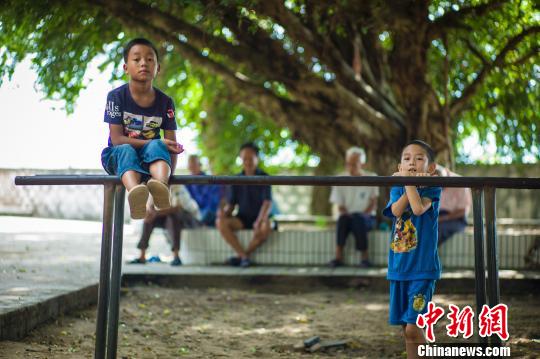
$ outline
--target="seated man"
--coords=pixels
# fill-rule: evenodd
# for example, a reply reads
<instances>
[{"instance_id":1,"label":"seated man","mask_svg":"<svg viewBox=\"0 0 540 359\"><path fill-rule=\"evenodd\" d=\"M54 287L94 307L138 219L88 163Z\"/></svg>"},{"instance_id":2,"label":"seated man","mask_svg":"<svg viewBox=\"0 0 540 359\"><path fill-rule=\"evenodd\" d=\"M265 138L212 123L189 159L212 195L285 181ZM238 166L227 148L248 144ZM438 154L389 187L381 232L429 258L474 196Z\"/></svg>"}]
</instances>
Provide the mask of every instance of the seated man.
<instances>
[{"instance_id":1,"label":"seated man","mask_svg":"<svg viewBox=\"0 0 540 359\"><path fill-rule=\"evenodd\" d=\"M438 227L438 244L439 246L453 235L464 231L467 225L466 218L470 210L472 203L472 197L470 189L468 188L443 187L440 200ZM441 176L459 176L459 175L440 165L437 165L436 173Z\"/></svg>"},{"instance_id":2,"label":"seated man","mask_svg":"<svg viewBox=\"0 0 540 359\"><path fill-rule=\"evenodd\" d=\"M192 197L198 204L201 214L201 221L204 225L213 227L215 225L217 209L219 207L222 196L223 187L218 185L210 184L187 184L186 187ZM206 175L206 173L202 171L200 161L198 155L190 155L188 158L188 169L191 175Z\"/></svg>"},{"instance_id":3,"label":"seated man","mask_svg":"<svg viewBox=\"0 0 540 359\"><path fill-rule=\"evenodd\" d=\"M269 216L272 204L271 186L267 185L232 185L228 194L227 202L224 208L218 211L216 226L227 243L233 248L237 255L228 259L227 264L244 267L252 265L248 257L267 239L271 231L271 226ZM240 147L240 155L243 169L239 176L268 175L257 167L259 148L252 143L246 143ZM253 229L253 237L245 251L234 232L241 229ZM232 213L236 205L238 205L238 212L233 218Z\"/></svg>"},{"instance_id":4,"label":"seated man","mask_svg":"<svg viewBox=\"0 0 540 359\"><path fill-rule=\"evenodd\" d=\"M375 215L377 202L377 198L379 193L378 187L350 186L333 186L331 194L330 201L338 206L339 215L337 223L336 236L336 255L334 260L330 261L329 266L336 267L343 265L343 251L348 235L352 232L356 241L356 249L361 252L360 267L370 267L367 248L367 233L375 226ZM366 171L362 169L365 163L365 153L363 149L356 147L351 147L346 153L345 164L348 176L375 176L376 174Z\"/></svg>"},{"instance_id":5,"label":"seated man","mask_svg":"<svg viewBox=\"0 0 540 359\"><path fill-rule=\"evenodd\" d=\"M141 237L137 247L140 249L140 256L129 263L136 264L142 264L146 263L146 251L149 246L150 237L155 227L163 228L167 230L168 239L172 240L173 261L169 264L173 266L178 266L182 264L179 254L181 231L184 228L194 228L200 226L201 215L197 204L191 197L184 185L171 186L172 193L171 196L172 202L170 208L158 211L154 208L154 204L150 200L147 207L147 214L144 219ZM158 256L153 260L152 256L152 261L160 261Z\"/></svg>"}]
</instances>

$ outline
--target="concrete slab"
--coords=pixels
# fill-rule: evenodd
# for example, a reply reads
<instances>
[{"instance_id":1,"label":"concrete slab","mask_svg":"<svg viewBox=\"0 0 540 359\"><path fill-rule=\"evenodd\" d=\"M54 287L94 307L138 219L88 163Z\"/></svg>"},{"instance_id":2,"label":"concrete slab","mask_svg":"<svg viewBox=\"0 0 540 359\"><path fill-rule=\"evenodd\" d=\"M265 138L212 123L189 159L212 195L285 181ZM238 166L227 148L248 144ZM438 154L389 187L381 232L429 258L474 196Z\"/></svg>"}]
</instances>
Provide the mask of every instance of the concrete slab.
<instances>
[{"instance_id":1,"label":"concrete slab","mask_svg":"<svg viewBox=\"0 0 540 359\"><path fill-rule=\"evenodd\" d=\"M37 325L47 320L54 318L67 311L95 304L97 300L97 285L99 278L99 272L101 237L101 222L46 219L26 217L0 216L0 339L16 339L23 336ZM124 232L125 259L136 255L136 225L126 225ZM165 249L164 253L168 252L166 240L155 239L156 249Z\"/></svg>"}]
</instances>

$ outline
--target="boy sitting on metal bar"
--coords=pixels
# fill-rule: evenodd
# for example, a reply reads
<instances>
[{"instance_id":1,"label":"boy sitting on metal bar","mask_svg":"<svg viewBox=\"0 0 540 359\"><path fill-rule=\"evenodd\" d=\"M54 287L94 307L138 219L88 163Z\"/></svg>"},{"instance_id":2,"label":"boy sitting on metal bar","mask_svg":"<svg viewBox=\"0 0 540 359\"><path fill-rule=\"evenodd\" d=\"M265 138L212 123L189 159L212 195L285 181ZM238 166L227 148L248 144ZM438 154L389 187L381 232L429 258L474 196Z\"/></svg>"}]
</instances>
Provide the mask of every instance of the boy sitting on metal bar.
<instances>
[{"instance_id":1,"label":"boy sitting on metal bar","mask_svg":"<svg viewBox=\"0 0 540 359\"><path fill-rule=\"evenodd\" d=\"M109 133L108 146L102 151L101 158L102 164L107 173L119 176L128 192L127 196L132 219L143 219L146 215L146 205L149 195L152 195L156 210L171 208L168 181L176 166L177 157L183 150L182 146L176 142L176 133L175 108L171 98L152 85L153 81L160 69L157 49L148 39L136 38L127 43L124 49L124 71L129 77L129 82L108 93L104 121L109 123ZM160 130L165 133L161 139Z\"/></svg>"}]
</instances>

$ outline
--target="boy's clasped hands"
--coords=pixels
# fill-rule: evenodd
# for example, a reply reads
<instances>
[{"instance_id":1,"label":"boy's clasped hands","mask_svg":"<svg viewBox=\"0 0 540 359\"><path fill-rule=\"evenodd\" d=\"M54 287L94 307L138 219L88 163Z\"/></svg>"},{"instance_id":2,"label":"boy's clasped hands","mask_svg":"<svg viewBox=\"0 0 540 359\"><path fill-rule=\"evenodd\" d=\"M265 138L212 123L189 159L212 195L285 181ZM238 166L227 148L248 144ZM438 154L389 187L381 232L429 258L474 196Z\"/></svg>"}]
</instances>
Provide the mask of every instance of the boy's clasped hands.
<instances>
[{"instance_id":1,"label":"boy's clasped hands","mask_svg":"<svg viewBox=\"0 0 540 359\"><path fill-rule=\"evenodd\" d=\"M435 175L427 172L418 172L414 171L406 170L401 169L400 171L393 173L392 177L393 176L402 176L404 177L415 176L419 177L424 176L433 176Z\"/></svg>"}]
</instances>

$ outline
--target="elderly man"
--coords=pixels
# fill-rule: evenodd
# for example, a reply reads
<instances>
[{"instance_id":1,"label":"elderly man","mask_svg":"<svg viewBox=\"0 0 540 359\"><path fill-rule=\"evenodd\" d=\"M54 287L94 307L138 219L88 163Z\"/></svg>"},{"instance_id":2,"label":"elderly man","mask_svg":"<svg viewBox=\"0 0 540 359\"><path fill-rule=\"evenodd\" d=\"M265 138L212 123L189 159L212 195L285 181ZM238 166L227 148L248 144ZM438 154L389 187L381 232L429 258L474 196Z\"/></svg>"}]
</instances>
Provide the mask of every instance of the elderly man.
<instances>
[{"instance_id":1,"label":"elderly man","mask_svg":"<svg viewBox=\"0 0 540 359\"><path fill-rule=\"evenodd\" d=\"M271 226L269 217L272 205L271 185L259 185L255 186L245 185L232 185L227 198L227 203L223 209L219 209L217 217L216 226L225 240L233 249L237 255L228 259L226 263L234 266L249 267L251 264L249 257L267 238L271 231ZM268 174L258 168L258 159L259 149L252 143L247 143L241 146L239 154L242 162L242 172L238 175L243 176L253 176L255 175L264 176ZM253 229L253 237L246 250L242 247L235 233L235 232L241 229ZM232 212L237 205L238 207L238 212L236 216L232 216Z\"/></svg>"},{"instance_id":2,"label":"elderly man","mask_svg":"<svg viewBox=\"0 0 540 359\"><path fill-rule=\"evenodd\" d=\"M339 186L334 186L331 192L330 201L338 206L339 215L337 223L336 236L336 255L334 260L330 261L329 266L336 267L343 265L343 251L348 235L352 232L356 241L356 249L361 252L361 258L360 267L370 267L371 264L368 257L367 244L367 233L375 226L375 216L377 200L379 193L378 187L369 187L357 186L353 187ZM365 153L363 149L357 147L353 147L346 151L345 163L347 174L351 176L375 176L376 174L367 171L363 169L366 159Z\"/></svg>"},{"instance_id":3,"label":"elderly man","mask_svg":"<svg viewBox=\"0 0 540 359\"><path fill-rule=\"evenodd\" d=\"M467 225L466 218L470 210L472 203L472 196L469 188L444 187L442 191L440 201L438 232L438 244L439 246L452 236L457 233L463 232ZM440 165L437 165L436 173L440 176L459 176L459 175Z\"/></svg>"}]
</instances>

